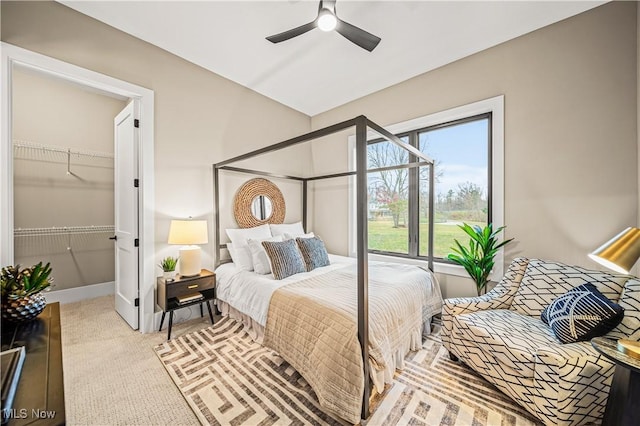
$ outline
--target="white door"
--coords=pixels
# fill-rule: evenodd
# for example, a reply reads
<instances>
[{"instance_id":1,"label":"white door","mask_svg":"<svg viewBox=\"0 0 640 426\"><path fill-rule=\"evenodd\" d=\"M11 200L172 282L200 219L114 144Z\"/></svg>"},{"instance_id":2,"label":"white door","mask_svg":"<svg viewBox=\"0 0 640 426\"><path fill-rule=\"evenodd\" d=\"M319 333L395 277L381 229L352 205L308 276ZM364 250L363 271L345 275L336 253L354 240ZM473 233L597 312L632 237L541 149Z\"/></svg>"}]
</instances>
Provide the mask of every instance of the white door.
<instances>
[{"instance_id":1,"label":"white door","mask_svg":"<svg viewBox=\"0 0 640 426\"><path fill-rule=\"evenodd\" d=\"M139 320L138 295L139 295L138 228L138 134L137 106L135 101L131 101L114 119L115 151L115 296L115 309L134 330L139 328Z\"/></svg>"}]
</instances>

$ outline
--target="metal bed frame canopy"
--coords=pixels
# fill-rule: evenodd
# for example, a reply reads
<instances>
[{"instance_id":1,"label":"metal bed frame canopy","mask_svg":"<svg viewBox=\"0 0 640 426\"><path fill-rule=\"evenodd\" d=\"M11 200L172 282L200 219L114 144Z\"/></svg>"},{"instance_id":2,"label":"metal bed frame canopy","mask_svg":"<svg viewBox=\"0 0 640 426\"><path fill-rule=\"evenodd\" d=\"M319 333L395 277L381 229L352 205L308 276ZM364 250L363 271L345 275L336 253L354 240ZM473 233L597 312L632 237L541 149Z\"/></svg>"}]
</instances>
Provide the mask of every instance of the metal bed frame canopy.
<instances>
[{"instance_id":1,"label":"metal bed frame canopy","mask_svg":"<svg viewBox=\"0 0 640 426\"><path fill-rule=\"evenodd\" d=\"M434 169L434 161L416 148L400 139L363 115L320 129L217 163L213 165L213 176L216 267L220 265L220 249L226 248L226 244L220 244L219 177L220 170L284 179L300 181L302 185L303 228L307 231L307 184L312 181L352 176L356 175L356 217L357 221L356 238L357 272L358 336L363 358L365 384L361 417L365 420L369 415L369 405L371 382L369 371L368 330L368 208L367 174L371 173L401 169L407 169L429 166L428 237L428 267L433 272L434 204L433 199L435 174ZM352 171L308 177L290 176L231 166L231 164L327 136L350 128L355 126L356 148L356 170ZM388 141L409 152L409 163L373 169L367 169L367 130L372 130Z\"/></svg>"}]
</instances>

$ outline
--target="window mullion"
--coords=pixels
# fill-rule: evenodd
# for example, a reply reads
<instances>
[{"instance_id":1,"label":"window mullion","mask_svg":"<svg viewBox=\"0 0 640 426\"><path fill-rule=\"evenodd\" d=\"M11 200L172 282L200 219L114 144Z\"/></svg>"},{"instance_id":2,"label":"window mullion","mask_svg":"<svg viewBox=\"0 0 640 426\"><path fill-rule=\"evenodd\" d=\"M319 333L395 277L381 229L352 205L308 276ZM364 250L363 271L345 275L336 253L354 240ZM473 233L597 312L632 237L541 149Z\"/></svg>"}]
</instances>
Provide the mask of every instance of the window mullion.
<instances>
[{"instance_id":1,"label":"window mullion","mask_svg":"<svg viewBox=\"0 0 640 426\"><path fill-rule=\"evenodd\" d=\"M419 168L415 167L409 169L409 178L408 217L409 227L408 231L409 245L409 255L412 257L417 257L419 250ZM418 142L417 132L411 132L409 135L409 144L419 149ZM413 162L418 161L417 157L409 153L409 162Z\"/></svg>"},{"instance_id":2,"label":"window mullion","mask_svg":"<svg viewBox=\"0 0 640 426\"><path fill-rule=\"evenodd\" d=\"M488 172L487 181L487 223L492 223L493 219L493 214L492 210L493 202L493 137L493 126L492 122L493 118L493 113L489 112L487 118L488 122L487 131L488 150L487 161L487 174Z\"/></svg>"}]
</instances>

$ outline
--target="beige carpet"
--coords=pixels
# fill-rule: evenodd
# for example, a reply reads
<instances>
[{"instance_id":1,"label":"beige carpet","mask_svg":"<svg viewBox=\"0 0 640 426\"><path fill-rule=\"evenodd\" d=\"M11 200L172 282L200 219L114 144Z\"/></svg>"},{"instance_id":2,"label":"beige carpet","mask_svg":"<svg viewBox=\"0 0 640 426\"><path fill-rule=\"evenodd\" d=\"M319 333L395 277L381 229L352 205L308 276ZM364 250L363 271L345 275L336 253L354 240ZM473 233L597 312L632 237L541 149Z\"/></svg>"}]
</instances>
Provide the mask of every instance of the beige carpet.
<instances>
[{"instance_id":1,"label":"beige carpet","mask_svg":"<svg viewBox=\"0 0 640 426\"><path fill-rule=\"evenodd\" d=\"M162 333L142 334L131 329L115 311L113 296L107 296L61 306L62 342L66 415L67 425L198 425L198 420L158 360L152 348L166 340L166 322ZM173 326L172 337L210 326L206 314L204 319L199 317ZM189 310L180 310L175 312L178 318L187 318Z\"/></svg>"},{"instance_id":2,"label":"beige carpet","mask_svg":"<svg viewBox=\"0 0 640 426\"><path fill-rule=\"evenodd\" d=\"M314 393L304 379L274 352L252 341L237 322L225 318L212 326L175 338L156 347L158 357L191 406L203 425L272 425L304 424L309 425L340 424L322 412ZM533 417L490 384L462 364L450 361L446 350L440 342L439 335L435 334L426 341L421 350L411 353L402 372L398 373L390 390L368 421L368 425L531 425L540 424Z\"/></svg>"}]
</instances>

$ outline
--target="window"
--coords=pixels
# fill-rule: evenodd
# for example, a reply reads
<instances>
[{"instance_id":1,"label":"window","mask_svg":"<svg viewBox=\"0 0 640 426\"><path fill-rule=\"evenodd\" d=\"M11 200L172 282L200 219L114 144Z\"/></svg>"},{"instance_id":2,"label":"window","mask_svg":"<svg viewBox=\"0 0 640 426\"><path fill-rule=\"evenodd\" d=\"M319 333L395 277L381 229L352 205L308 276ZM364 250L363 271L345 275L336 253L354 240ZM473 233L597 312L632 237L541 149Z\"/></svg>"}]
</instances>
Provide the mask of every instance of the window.
<instances>
[{"instance_id":1,"label":"window","mask_svg":"<svg viewBox=\"0 0 640 426\"><path fill-rule=\"evenodd\" d=\"M417 147L435 161L436 172L434 201L435 211L434 238L434 257L443 260L450 251L455 239L466 239L464 233L457 225L463 222L485 226L488 222L490 213L489 204L489 157L491 112L451 122L420 129L398 136L405 142ZM426 256L428 252L428 210L429 200L428 167L421 168L388 170L369 174L369 248L372 252L402 254L413 257ZM382 140L373 140L368 143L368 168L373 169L409 163L410 157L408 152L390 142ZM412 180L419 184L410 184ZM417 234L417 238L409 237Z\"/></svg>"},{"instance_id":2,"label":"window","mask_svg":"<svg viewBox=\"0 0 640 426\"><path fill-rule=\"evenodd\" d=\"M384 252L400 254L409 254L408 202L409 198L409 169L397 169L368 174L369 228L369 249ZM368 169L375 169L409 163L409 152L388 141L377 140L369 143L368 148ZM409 142L407 137L399 137L404 142Z\"/></svg>"},{"instance_id":3,"label":"window","mask_svg":"<svg viewBox=\"0 0 640 426\"><path fill-rule=\"evenodd\" d=\"M395 125L386 127L404 141L416 147L435 161L434 226L434 260L440 264L435 269L449 273L454 266L445 259L456 239L464 241L469 239L457 225L463 222L483 226L491 222L495 227L503 225L503 97L501 96ZM369 221L369 253L395 256L399 258L425 259L428 254L428 216L429 196L428 167L370 172L368 177ZM408 152L385 140L372 138L368 143L368 168L372 169L415 162ZM496 275L502 275L502 252L496 257ZM355 218L351 217L352 229L355 229Z\"/></svg>"}]
</instances>

